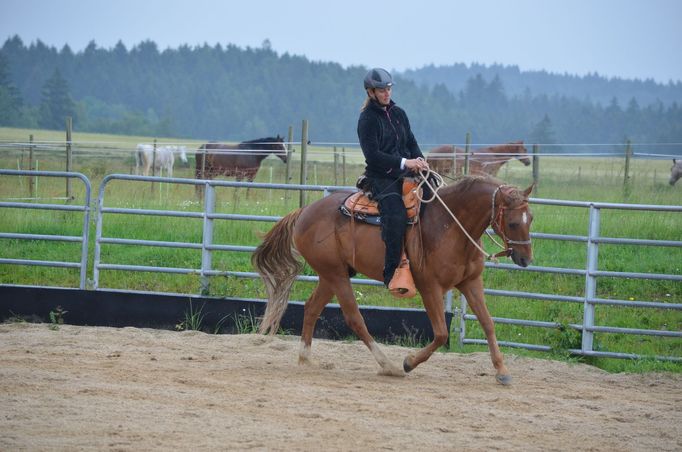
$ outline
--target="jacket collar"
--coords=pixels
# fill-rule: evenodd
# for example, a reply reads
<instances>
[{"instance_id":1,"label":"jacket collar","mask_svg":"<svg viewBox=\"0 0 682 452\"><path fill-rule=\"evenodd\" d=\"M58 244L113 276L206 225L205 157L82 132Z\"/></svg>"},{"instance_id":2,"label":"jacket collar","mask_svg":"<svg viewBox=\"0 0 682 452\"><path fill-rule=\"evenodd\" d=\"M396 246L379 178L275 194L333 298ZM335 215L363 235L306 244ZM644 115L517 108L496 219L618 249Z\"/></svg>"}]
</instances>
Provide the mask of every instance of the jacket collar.
<instances>
[{"instance_id":1,"label":"jacket collar","mask_svg":"<svg viewBox=\"0 0 682 452\"><path fill-rule=\"evenodd\" d=\"M376 100L372 99L370 101L370 107L380 112L389 111L392 109L395 104L395 102L391 99L389 102L388 106L384 107L379 104Z\"/></svg>"}]
</instances>

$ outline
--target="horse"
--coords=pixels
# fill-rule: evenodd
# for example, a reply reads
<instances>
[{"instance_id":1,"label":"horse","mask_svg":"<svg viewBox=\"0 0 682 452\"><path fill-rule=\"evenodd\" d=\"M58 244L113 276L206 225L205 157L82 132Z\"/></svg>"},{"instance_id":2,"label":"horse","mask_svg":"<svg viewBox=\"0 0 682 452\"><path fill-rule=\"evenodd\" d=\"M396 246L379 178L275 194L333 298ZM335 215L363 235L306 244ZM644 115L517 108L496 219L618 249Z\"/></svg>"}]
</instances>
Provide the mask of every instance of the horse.
<instances>
[{"instance_id":1,"label":"horse","mask_svg":"<svg viewBox=\"0 0 682 452\"><path fill-rule=\"evenodd\" d=\"M673 165L671 168L671 173L669 181L669 185L673 186L682 175L682 160L678 161L675 159L673 159Z\"/></svg>"},{"instance_id":2,"label":"horse","mask_svg":"<svg viewBox=\"0 0 682 452\"><path fill-rule=\"evenodd\" d=\"M527 155L527 150L522 140L505 144L482 148L477 149L471 152L469 160L469 174L489 175L496 176L502 166L513 157L517 158L521 162L526 166L530 165L531 161ZM444 175L449 174L454 177L457 174L462 174L463 170L465 150L460 148L449 145L444 145L433 148L428 154L427 159L432 169L436 172ZM453 153L456 158L456 166L455 171L453 171Z\"/></svg>"},{"instance_id":3,"label":"horse","mask_svg":"<svg viewBox=\"0 0 682 452\"><path fill-rule=\"evenodd\" d=\"M151 167L154 166L154 171L159 171L160 176L165 169L168 177L172 177L175 157L175 154L179 154L181 161L187 165L186 146L165 146L157 147L155 152L153 145L145 144L138 144L135 152L136 162L136 173L148 176Z\"/></svg>"},{"instance_id":4,"label":"horse","mask_svg":"<svg viewBox=\"0 0 682 452\"><path fill-rule=\"evenodd\" d=\"M337 192L290 213L276 223L253 253L252 264L263 279L268 295L268 301L258 329L261 334L275 334L286 309L291 286L304 265L297 257L301 256L319 276L319 282L305 304L299 352L299 364L309 364L312 338L316 322L326 304L336 295L346 323L371 352L380 367L379 374L401 377L429 358L449 338L442 301L444 294L454 287L463 294L485 332L497 381L503 385L511 384L511 377L506 367L496 339L493 321L485 303L482 278L484 259L480 238L489 225L506 245L505 253L517 266L526 267L532 260L530 228L533 217L528 205L528 197L532 190L533 184L524 191L493 178L477 176L466 176L456 183L438 189L440 203L422 204L421 219L409 229L405 245L414 281L433 329L433 342L404 359L402 368L390 362L369 333L356 301L350 278L359 273L381 282L385 249L379 227L352 220L340 212L340 206L349 193Z\"/></svg>"},{"instance_id":5,"label":"horse","mask_svg":"<svg viewBox=\"0 0 682 452\"><path fill-rule=\"evenodd\" d=\"M210 179L222 175L236 178L240 183L244 178L249 182L253 182L263 160L271 154L277 156L286 164L288 154L283 138L278 136L256 139L235 144L208 143L204 144L197 150L196 156L195 179ZM196 185L196 190L199 195L203 187Z\"/></svg>"}]
</instances>

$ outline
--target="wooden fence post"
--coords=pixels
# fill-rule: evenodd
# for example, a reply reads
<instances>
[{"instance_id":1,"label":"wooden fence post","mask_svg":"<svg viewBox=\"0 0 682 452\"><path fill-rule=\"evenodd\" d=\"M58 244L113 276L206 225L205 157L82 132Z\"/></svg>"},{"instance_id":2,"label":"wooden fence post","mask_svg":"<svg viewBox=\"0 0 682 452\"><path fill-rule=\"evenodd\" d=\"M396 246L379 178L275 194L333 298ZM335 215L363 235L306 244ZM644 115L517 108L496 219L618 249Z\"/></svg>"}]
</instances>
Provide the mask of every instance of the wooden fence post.
<instances>
[{"instance_id":1,"label":"wooden fence post","mask_svg":"<svg viewBox=\"0 0 682 452\"><path fill-rule=\"evenodd\" d=\"M30 134L29 139L29 148L28 167L29 171L33 171L35 169L33 161L33 152L34 146L33 144L34 138L33 134ZM30 198L35 198L35 187L36 181L34 176L29 176L29 194Z\"/></svg>"},{"instance_id":2,"label":"wooden fence post","mask_svg":"<svg viewBox=\"0 0 682 452\"><path fill-rule=\"evenodd\" d=\"M152 169L152 176L156 176L155 168L156 164L157 143L157 139L155 137L153 142ZM151 190L153 194L155 192L155 188L156 186L154 181L152 181L151 186Z\"/></svg>"},{"instance_id":3,"label":"wooden fence post","mask_svg":"<svg viewBox=\"0 0 682 452\"><path fill-rule=\"evenodd\" d=\"M469 173L469 165L471 137L470 131L466 133L465 149L464 170L464 175L468 175Z\"/></svg>"},{"instance_id":4,"label":"wooden fence post","mask_svg":"<svg viewBox=\"0 0 682 452\"><path fill-rule=\"evenodd\" d=\"M451 177L455 177L457 173L457 163L456 146L454 143L452 146L451 144L452 150L452 166Z\"/></svg>"},{"instance_id":5,"label":"wooden fence post","mask_svg":"<svg viewBox=\"0 0 682 452\"><path fill-rule=\"evenodd\" d=\"M342 183L345 187L347 185L346 170L346 154L345 147L342 147L342 151L341 149L342 155Z\"/></svg>"},{"instance_id":6,"label":"wooden fence post","mask_svg":"<svg viewBox=\"0 0 682 452\"><path fill-rule=\"evenodd\" d=\"M305 185L307 182L307 155L308 133L308 121L304 119L302 122L301 149L301 160L300 183L301 185ZM306 202L306 190L300 190L299 207L305 206Z\"/></svg>"},{"instance_id":7,"label":"wooden fence post","mask_svg":"<svg viewBox=\"0 0 682 452\"><path fill-rule=\"evenodd\" d=\"M632 150L631 141L628 139L626 143L625 157L624 180L624 191L626 196L629 196L630 192L630 163L632 155Z\"/></svg>"},{"instance_id":8,"label":"wooden fence post","mask_svg":"<svg viewBox=\"0 0 682 452\"><path fill-rule=\"evenodd\" d=\"M534 190L536 194L538 193L539 181L539 146L535 143L532 148L532 155L533 153L532 162L532 175L534 186L535 184Z\"/></svg>"},{"instance_id":9,"label":"wooden fence post","mask_svg":"<svg viewBox=\"0 0 682 452\"><path fill-rule=\"evenodd\" d=\"M334 185L338 186L339 181L338 179L338 175L339 157L336 146L333 146L333 165L334 181Z\"/></svg>"},{"instance_id":10,"label":"wooden fence post","mask_svg":"<svg viewBox=\"0 0 682 452\"><path fill-rule=\"evenodd\" d=\"M287 145L287 158L285 168L285 184L290 184L292 178L291 171L292 159L294 150L293 147L293 126L288 126ZM290 190L285 190L284 197L286 203L290 198Z\"/></svg>"},{"instance_id":11,"label":"wooden fence post","mask_svg":"<svg viewBox=\"0 0 682 452\"><path fill-rule=\"evenodd\" d=\"M66 117L65 125L66 127L66 172L72 172L72 117ZM66 181L66 198L68 203L72 199L71 194L71 178L67 176Z\"/></svg>"}]
</instances>

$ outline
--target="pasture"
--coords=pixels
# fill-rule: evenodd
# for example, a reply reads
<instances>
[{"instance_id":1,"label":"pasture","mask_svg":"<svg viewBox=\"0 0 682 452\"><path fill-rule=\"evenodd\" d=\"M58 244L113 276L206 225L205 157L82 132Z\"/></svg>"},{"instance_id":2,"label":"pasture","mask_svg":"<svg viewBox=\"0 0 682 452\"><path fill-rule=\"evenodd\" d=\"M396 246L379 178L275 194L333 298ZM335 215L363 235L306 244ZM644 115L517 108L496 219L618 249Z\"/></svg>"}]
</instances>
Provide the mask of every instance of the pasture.
<instances>
[{"instance_id":1,"label":"pasture","mask_svg":"<svg viewBox=\"0 0 682 452\"><path fill-rule=\"evenodd\" d=\"M608 158L543 156L540 161L540 182L532 197L572 200L677 205L682 198L679 186L669 186L670 160L632 160L630 190L623 190L624 159ZM134 150L137 143L152 141L144 137L93 136L75 133L73 141L89 144L75 146L73 169L90 177L95 192L104 174L133 172ZM123 182L112 185L106 199L109 206L198 211L202 208L191 186ZM121 216L108 218L106 235L165 241L201 242L200 221L151 217ZM606 269L681 274L682 251L675 248L635 248L619 245L603 245L599 261ZM613 237L632 237L662 240L680 240L681 215L663 213L652 218L643 213L618 211L601 218L604 234ZM568 275L557 276L489 269L483 276L487 288L579 295L584 292L585 278ZM247 197L243 190L227 188L218 192L218 212L282 216L299 206L294 192L253 190ZM530 320L554 320L563 324L580 323L583 307L572 304L488 296L487 303L493 316L519 315ZM199 277L111 271L102 274L99 286L127 290L152 290L181 293L200 293ZM54 212L30 212L5 209L0 220L0 231L46 234L74 234L80 227L79 220ZM198 268L201 257L198 251L129 246L105 248L107 262ZM600 279L598 290L600 297L680 303L682 287L674 282ZM362 157L357 149L346 149L345 182L335 164L331 147L309 146L308 183L351 185L362 171ZM682 330L682 318L680 313L604 306L597 321L625 327L639 327ZM78 275L73 270L9 265L1 265L0 279L3 283L77 286ZM535 217L533 232L585 235L585 215L562 207L532 206ZM584 268L586 253L584 244L539 240L533 241L536 265ZM682 356L682 344L676 339L600 334L601 347L608 349L610 344L641 354L664 354ZM3 240L4 257L38 259L66 255L76 261L80 251L77 245ZM538 331L511 325L497 325L498 340L514 340L523 335L528 342L553 343L558 353L580 343L576 331ZM215 242L256 246L261 234L272 226L266 222L224 222L216 225ZM211 280L210 296L265 297L261 281L222 277ZM612 371L661 369L682 371L681 364L587 358L583 360ZM354 289L360 304L421 307L421 299L397 300L388 297L382 288L359 286ZM214 255L214 268L253 272L249 253L223 252ZM531 182L531 169L513 160L501 168L498 178L524 188ZM0 129L0 140L25 140L33 132L35 141L63 141L63 133ZM266 158L256 178L256 182L284 182L284 165L278 158ZM0 195L3 199L27 197L29 181L0 179ZM63 151L47 149L35 152L42 170L63 170ZM64 181L40 178L37 194L43 198L64 196ZM182 141L188 148L189 167L176 164L174 177L193 178L194 152L202 142ZM0 167L16 169L21 162L21 152L3 150L0 154ZM309 283L296 282L291 299L306 300L312 287ZM293 153L292 181L299 182L300 154ZM464 351L484 351L482 346L466 346ZM81 188L74 185L74 197L83 196ZM474 324L472 334L484 337ZM485 248L494 249L488 241Z\"/></svg>"}]
</instances>

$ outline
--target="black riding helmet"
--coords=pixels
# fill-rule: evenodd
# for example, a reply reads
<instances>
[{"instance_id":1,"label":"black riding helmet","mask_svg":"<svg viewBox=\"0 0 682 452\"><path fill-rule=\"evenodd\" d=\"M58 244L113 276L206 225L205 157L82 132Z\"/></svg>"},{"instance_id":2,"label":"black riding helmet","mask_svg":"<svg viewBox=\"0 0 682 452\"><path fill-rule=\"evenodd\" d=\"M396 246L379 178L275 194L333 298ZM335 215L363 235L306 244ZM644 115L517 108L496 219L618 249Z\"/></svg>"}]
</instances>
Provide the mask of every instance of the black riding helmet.
<instances>
[{"instance_id":1,"label":"black riding helmet","mask_svg":"<svg viewBox=\"0 0 682 452\"><path fill-rule=\"evenodd\" d=\"M393 86L393 81L391 75L385 69L379 68L372 68L366 75L364 79L364 85L365 89L373 89L377 88L381 89Z\"/></svg>"}]
</instances>

